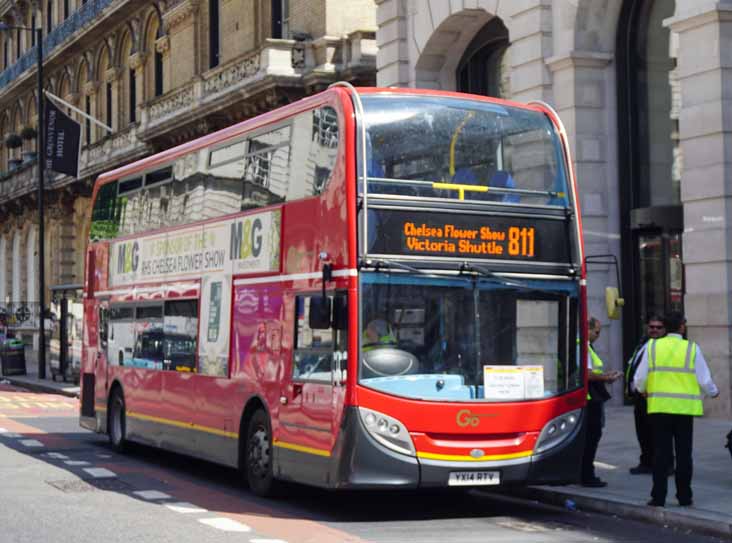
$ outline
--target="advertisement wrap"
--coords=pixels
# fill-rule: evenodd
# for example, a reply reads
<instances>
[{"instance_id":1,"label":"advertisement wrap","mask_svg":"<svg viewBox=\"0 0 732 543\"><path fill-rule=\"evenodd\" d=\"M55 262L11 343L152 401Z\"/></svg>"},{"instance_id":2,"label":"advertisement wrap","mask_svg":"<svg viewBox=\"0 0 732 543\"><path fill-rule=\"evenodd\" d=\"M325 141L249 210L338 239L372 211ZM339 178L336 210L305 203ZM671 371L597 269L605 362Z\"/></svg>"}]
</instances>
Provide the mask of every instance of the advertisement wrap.
<instances>
[{"instance_id":1,"label":"advertisement wrap","mask_svg":"<svg viewBox=\"0 0 732 543\"><path fill-rule=\"evenodd\" d=\"M279 270L281 210L277 209L225 221L148 236L115 242L110 247L109 283L111 287L151 282L159 282L183 279L218 273L226 275L249 273L265 273Z\"/></svg>"}]
</instances>

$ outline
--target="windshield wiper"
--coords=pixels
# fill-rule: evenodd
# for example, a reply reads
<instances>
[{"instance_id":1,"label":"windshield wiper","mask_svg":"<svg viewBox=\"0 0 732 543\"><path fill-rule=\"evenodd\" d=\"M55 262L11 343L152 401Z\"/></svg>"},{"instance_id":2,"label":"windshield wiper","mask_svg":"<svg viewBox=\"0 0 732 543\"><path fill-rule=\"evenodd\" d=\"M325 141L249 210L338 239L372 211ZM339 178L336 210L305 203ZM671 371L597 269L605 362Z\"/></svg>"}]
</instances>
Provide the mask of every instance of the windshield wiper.
<instances>
[{"instance_id":1,"label":"windshield wiper","mask_svg":"<svg viewBox=\"0 0 732 543\"><path fill-rule=\"evenodd\" d=\"M392 260L383 258L370 258L368 259L361 259L360 264L363 266L373 267L376 272L380 271L380 268L384 268L388 270L390 268L396 268L415 273L426 275L435 275L429 272Z\"/></svg>"},{"instance_id":2,"label":"windshield wiper","mask_svg":"<svg viewBox=\"0 0 732 543\"><path fill-rule=\"evenodd\" d=\"M532 286L528 284L512 280L507 279L479 265L463 262L460 266L460 273L468 272L469 273L476 273L490 280L499 284L520 289L541 292L555 292L555 291L538 287Z\"/></svg>"}]
</instances>

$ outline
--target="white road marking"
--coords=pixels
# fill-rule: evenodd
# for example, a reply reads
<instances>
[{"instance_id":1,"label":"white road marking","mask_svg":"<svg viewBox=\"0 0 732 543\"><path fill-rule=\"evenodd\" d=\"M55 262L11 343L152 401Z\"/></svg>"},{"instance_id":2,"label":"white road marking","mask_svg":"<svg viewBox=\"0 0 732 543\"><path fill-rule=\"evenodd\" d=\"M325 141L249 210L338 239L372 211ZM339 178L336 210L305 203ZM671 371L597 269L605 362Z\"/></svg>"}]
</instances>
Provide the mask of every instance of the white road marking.
<instances>
[{"instance_id":1,"label":"white road marking","mask_svg":"<svg viewBox=\"0 0 732 543\"><path fill-rule=\"evenodd\" d=\"M247 532L252 531L250 527L228 518L220 517L210 518L198 519L199 522L224 531L237 532Z\"/></svg>"},{"instance_id":2,"label":"white road marking","mask_svg":"<svg viewBox=\"0 0 732 543\"><path fill-rule=\"evenodd\" d=\"M618 468L617 466L612 465L597 461L594 461L594 465L601 468L610 470L614 470Z\"/></svg>"},{"instance_id":3,"label":"white road marking","mask_svg":"<svg viewBox=\"0 0 732 543\"><path fill-rule=\"evenodd\" d=\"M90 463L86 461L68 460L63 461L66 465L73 466L80 466L89 465Z\"/></svg>"},{"instance_id":4,"label":"white road marking","mask_svg":"<svg viewBox=\"0 0 732 543\"><path fill-rule=\"evenodd\" d=\"M84 471L90 475L95 478L112 478L118 476L113 472L104 468L84 468L83 472Z\"/></svg>"},{"instance_id":5,"label":"white road marking","mask_svg":"<svg viewBox=\"0 0 732 543\"><path fill-rule=\"evenodd\" d=\"M102 454L97 454L97 457L106 459L111 458L112 458L112 455Z\"/></svg>"},{"instance_id":6,"label":"white road marking","mask_svg":"<svg viewBox=\"0 0 732 543\"><path fill-rule=\"evenodd\" d=\"M66 459L70 458L68 456L61 453L53 452L49 452L51 453L46 453L47 456L51 458L58 459Z\"/></svg>"},{"instance_id":7,"label":"white road marking","mask_svg":"<svg viewBox=\"0 0 732 543\"><path fill-rule=\"evenodd\" d=\"M148 490L144 491L137 491L133 492L133 494L147 500L155 500L170 499L171 496L165 493L155 490Z\"/></svg>"},{"instance_id":8,"label":"white road marking","mask_svg":"<svg viewBox=\"0 0 732 543\"><path fill-rule=\"evenodd\" d=\"M21 436L20 434L11 432L3 433L4 437L13 438L20 438Z\"/></svg>"},{"instance_id":9,"label":"white road marking","mask_svg":"<svg viewBox=\"0 0 732 543\"><path fill-rule=\"evenodd\" d=\"M39 441L31 439L27 439L25 440L20 440L21 444L27 447L42 447L45 445Z\"/></svg>"},{"instance_id":10,"label":"white road marking","mask_svg":"<svg viewBox=\"0 0 732 543\"><path fill-rule=\"evenodd\" d=\"M175 503L169 503L164 505L173 511L180 513L204 513L208 511L193 504L186 502L177 502Z\"/></svg>"}]
</instances>

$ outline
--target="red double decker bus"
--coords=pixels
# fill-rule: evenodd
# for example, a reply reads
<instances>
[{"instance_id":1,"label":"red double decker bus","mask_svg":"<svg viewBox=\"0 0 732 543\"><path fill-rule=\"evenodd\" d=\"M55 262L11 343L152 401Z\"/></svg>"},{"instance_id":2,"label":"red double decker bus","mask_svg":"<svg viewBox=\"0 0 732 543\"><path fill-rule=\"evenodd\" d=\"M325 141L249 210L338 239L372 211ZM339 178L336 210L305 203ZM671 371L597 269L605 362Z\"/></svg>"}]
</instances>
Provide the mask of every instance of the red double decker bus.
<instances>
[{"instance_id":1,"label":"red double decker bus","mask_svg":"<svg viewBox=\"0 0 732 543\"><path fill-rule=\"evenodd\" d=\"M358 89L339 83L324 92L100 176L94 190L84 294L85 325L81 385L81 425L106 434L118 450L131 440L239 468L253 492L267 496L284 480L328 488L403 488L569 482L577 479L582 449L586 346L586 326L586 300L580 215L566 137L558 116L544 103L521 104L465 94L411 89Z\"/></svg>"}]
</instances>

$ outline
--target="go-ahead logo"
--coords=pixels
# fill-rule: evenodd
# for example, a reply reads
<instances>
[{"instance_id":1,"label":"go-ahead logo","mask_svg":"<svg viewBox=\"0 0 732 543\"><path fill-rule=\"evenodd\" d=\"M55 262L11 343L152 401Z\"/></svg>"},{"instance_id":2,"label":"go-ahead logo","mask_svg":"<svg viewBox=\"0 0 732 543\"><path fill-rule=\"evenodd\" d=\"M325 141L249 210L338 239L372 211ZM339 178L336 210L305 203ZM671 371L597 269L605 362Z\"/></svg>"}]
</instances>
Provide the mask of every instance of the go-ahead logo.
<instances>
[{"instance_id":1,"label":"go-ahead logo","mask_svg":"<svg viewBox=\"0 0 732 543\"><path fill-rule=\"evenodd\" d=\"M473 413L468 409L463 409L458 412L456 418L456 424L459 426L464 428L469 426L474 427L478 426L481 418L486 418L495 417L498 415L490 413L484 414Z\"/></svg>"}]
</instances>

